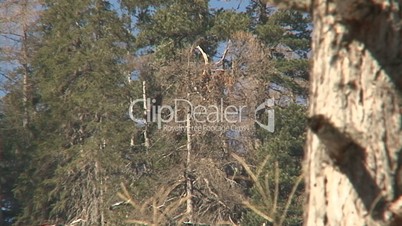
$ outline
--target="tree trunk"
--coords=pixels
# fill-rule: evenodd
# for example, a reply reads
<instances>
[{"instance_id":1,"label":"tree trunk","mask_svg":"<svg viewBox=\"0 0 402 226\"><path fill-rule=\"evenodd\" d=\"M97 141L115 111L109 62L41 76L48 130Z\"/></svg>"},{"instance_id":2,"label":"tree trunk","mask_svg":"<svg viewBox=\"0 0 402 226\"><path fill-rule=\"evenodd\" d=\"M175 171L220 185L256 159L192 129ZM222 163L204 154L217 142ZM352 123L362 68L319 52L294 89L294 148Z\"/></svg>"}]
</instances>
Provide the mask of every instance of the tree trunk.
<instances>
[{"instance_id":1,"label":"tree trunk","mask_svg":"<svg viewBox=\"0 0 402 226\"><path fill-rule=\"evenodd\" d=\"M146 83L144 80L142 84L143 92L143 99L144 117L144 129L143 133L144 137L144 144L146 151L148 151L150 147L150 143L148 135L148 120L147 122L148 117L150 114L151 110L147 103L148 103L147 99L146 90Z\"/></svg>"},{"instance_id":2,"label":"tree trunk","mask_svg":"<svg viewBox=\"0 0 402 226\"><path fill-rule=\"evenodd\" d=\"M193 183L190 175L191 173L191 161L192 143L191 122L191 116L190 109L188 109L189 113L187 115L186 124L187 144L187 150L186 167L185 171L186 185L186 194L187 198L186 205L186 212L188 220L189 223L193 222L193 203L192 199L193 195Z\"/></svg>"},{"instance_id":3,"label":"tree trunk","mask_svg":"<svg viewBox=\"0 0 402 226\"><path fill-rule=\"evenodd\" d=\"M23 109L24 113L23 118L23 127L26 128L29 124L30 120L29 107L30 100L31 98L30 89L29 70L27 61L28 61L27 37L27 26L24 22L23 27L23 37L21 45L22 45L21 54L22 54L22 58L23 80Z\"/></svg>"},{"instance_id":4,"label":"tree trunk","mask_svg":"<svg viewBox=\"0 0 402 226\"><path fill-rule=\"evenodd\" d=\"M398 225L399 216L388 210L402 193L402 175L398 174L402 161L402 152L401 92L402 51L401 46L401 12L397 1L368 1L356 0L340 1L315 0L312 6L314 22L313 49L313 57L314 65L312 69L310 99L310 129L308 133L306 149L306 180L307 200L304 224L309 226L332 225Z\"/></svg>"}]
</instances>

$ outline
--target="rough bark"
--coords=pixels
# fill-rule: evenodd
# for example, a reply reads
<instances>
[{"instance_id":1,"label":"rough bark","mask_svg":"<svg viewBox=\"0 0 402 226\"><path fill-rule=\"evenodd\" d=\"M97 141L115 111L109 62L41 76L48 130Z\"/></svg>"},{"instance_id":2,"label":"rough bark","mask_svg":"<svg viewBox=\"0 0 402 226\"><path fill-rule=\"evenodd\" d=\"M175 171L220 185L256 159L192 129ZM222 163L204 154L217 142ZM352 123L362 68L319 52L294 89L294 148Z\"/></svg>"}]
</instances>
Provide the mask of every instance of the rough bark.
<instances>
[{"instance_id":1,"label":"rough bark","mask_svg":"<svg viewBox=\"0 0 402 226\"><path fill-rule=\"evenodd\" d=\"M314 22L313 49L313 65L311 77L310 106L309 113L311 117L306 148L306 180L307 200L305 218L305 225L317 226L324 225L398 225L398 216L389 211L389 206L402 194L401 179L398 173L402 162L401 150L402 152L401 92L402 84L401 79L402 57L400 21L401 15L400 4L395 1L337 1L315 0L312 6Z\"/></svg>"}]
</instances>

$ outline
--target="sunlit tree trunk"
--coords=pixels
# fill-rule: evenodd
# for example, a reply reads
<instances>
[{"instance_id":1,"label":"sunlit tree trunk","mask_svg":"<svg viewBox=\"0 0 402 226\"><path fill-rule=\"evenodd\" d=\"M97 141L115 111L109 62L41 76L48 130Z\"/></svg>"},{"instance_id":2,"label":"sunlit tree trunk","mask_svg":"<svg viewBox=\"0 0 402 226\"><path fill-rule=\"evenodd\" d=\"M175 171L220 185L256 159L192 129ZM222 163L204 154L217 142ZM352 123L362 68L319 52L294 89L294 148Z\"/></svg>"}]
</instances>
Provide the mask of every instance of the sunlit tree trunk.
<instances>
[{"instance_id":1,"label":"sunlit tree trunk","mask_svg":"<svg viewBox=\"0 0 402 226\"><path fill-rule=\"evenodd\" d=\"M193 221L193 211L194 213L193 206L192 198L193 194L193 183L190 175L191 173L191 157L192 147L191 120L191 115L189 112L187 115L186 124L187 144L187 148L186 169L185 175L186 179L186 193L187 197L186 206L186 213L188 217L188 221L191 222Z\"/></svg>"},{"instance_id":2,"label":"sunlit tree trunk","mask_svg":"<svg viewBox=\"0 0 402 226\"><path fill-rule=\"evenodd\" d=\"M28 56L27 39L27 25L24 21L23 28L23 36L21 52L22 56L21 55L22 59L23 80L23 127L26 128L29 124L30 120L29 103L31 98L30 87L31 86L29 78Z\"/></svg>"},{"instance_id":3,"label":"sunlit tree trunk","mask_svg":"<svg viewBox=\"0 0 402 226\"><path fill-rule=\"evenodd\" d=\"M150 147L150 143L148 135L148 125L147 116L151 114L151 110L150 107L152 106L148 106L148 104L146 92L146 83L144 80L142 84L143 92L143 99L144 117L144 125L145 123L143 135L144 135L144 144L146 151L148 151Z\"/></svg>"},{"instance_id":4,"label":"sunlit tree trunk","mask_svg":"<svg viewBox=\"0 0 402 226\"><path fill-rule=\"evenodd\" d=\"M193 145L192 136L193 136L191 128L192 124L192 109L193 108L189 107L185 110L187 111L186 120L186 133L187 143L186 141L187 152L185 169L186 191L186 213L188 221L189 222L193 222L194 209L193 198L193 181L190 174L191 174L191 170L192 164L191 155L193 151ZM187 79L187 93L186 95L188 100L190 100L191 94L191 77L189 73ZM205 61L205 65L209 64L208 63L208 59L202 49L198 46L199 50L201 50L202 53Z\"/></svg>"},{"instance_id":5,"label":"sunlit tree trunk","mask_svg":"<svg viewBox=\"0 0 402 226\"><path fill-rule=\"evenodd\" d=\"M306 149L306 181L307 199L304 224L309 226L330 225L402 225L400 221L401 217L397 212L402 212L402 199L398 199L402 192L402 174L400 169L402 164L402 124L401 120L402 90L401 5L402 1L378 0L374 1L352 0L345 1L337 0L331 1L323 0L307 1L289 0L285 1L273 0L272 2L299 9L312 10L314 21L313 50L313 65L311 75L310 106L310 129L308 133Z\"/></svg>"},{"instance_id":6,"label":"sunlit tree trunk","mask_svg":"<svg viewBox=\"0 0 402 226\"><path fill-rule=\"evenodd\" d=\"M400 166L402 145L401 116L401 65L402 53L400 35L400 5L395 1L335 1L315 0L313 7L314 28L313 43L313 65L311 74L310 129L307 141L306 170L307 175L307 201L305 219L305 225L384 225L397 224L398 217L389 211L389 207L401 194L398 170Z\"/></svg>"}]
</instances>

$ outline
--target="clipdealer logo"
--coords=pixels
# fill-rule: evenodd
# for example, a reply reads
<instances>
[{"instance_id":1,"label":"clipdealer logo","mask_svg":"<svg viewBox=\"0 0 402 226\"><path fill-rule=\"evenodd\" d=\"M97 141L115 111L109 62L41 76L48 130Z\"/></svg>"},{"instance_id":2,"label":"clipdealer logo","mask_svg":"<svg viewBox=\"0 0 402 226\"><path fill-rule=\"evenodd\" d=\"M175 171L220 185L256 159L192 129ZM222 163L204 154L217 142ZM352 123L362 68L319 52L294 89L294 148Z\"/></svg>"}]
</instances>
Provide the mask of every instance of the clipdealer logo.
<instances>
[{"instance_id":1,"label":"clipdealer logo","mask_svg":"<svg viewBox=\"0 0 402 226\"><path fill-rule=\"evenodd\" d=\"M202 105L195 105L185 99L174 99L173 105L155 105L156 101L155 99L147 98L146 100L142 99L138 99L131 101L129 108L129 118L135 122L157 123L157 128L162 130L163 124L172 122L179 123L183 123L187 120L179 117L179 112L185 109L189 109L191 120L199 124L206 123L212 124L213 123L221 123L225 122L229 124L241 123L246 118L243 112L248 112L248 107L244 105L239 106L233 105L224 106L222 98L219 105L210 105L206 106ZM274 99L271 98L266 100L255 108L254 113L254 120L257 125L269 132L274 132L275 127L275 123ZM142 118L136 118L133 113L133 109L136 104L140 104L144 105L144 101L147 107L146 117ZM267 115L266 123L260 121L257 116L261 113L266 113L262 115ZM204 126L201 128L214 128L210 126ZM226 128L234 128L233 126Z\"/></svg>"}]
</instances>

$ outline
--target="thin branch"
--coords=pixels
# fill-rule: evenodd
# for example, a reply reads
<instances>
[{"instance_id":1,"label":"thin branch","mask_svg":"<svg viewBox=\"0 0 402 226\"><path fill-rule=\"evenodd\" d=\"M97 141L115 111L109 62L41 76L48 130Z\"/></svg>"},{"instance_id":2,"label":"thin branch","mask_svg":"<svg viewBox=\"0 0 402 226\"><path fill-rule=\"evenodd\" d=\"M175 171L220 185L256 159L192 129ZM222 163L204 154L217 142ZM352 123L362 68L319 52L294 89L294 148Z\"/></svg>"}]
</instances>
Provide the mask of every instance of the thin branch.
<instances>
[{"instance_id":1,"label":"thin branch","mask_svg":"<svg viewBox=\"0 0 402 226\"><path fill-rule=\"evenodd\" d=\"M209 64L209 60L207 55L204 51L200 46L195 47L200 51L203 57L205 65L208 65Z\"/></svg>"},{"instance_id":2,"label":"thin branch","mask_svg":"<svg viewBox=\"0 0 402 226\"><path fill-rule=\"evenodd\" d=\"M148 122L147 120L151 113L151 106L148 106L148 104L146 92L146 81L143 81L142 84L143 98L144 120L144 129L143 133L144 137L144 145L147 153L148 153L150 146L150 140L148 136Z\"/></svg>"},{"instance_id":3,"label":"thin branch","mask_svg":"<svg viewBox=\"0 0 402 226\"><path fill-rule=\"evenodd\" d=\"M279 224L279 226L283 225L283 223L286 217L288 209L289 209L291 202L294 196L297 189L303 178L303 174L297 178L297 180L294 185L288 199L281 217Z\"/></svg>"},{"instance_id":4,"label":"thin branch","mask_svg":"<svg viewBox=\"0 0 402 226\"><path fill-rule=\"evenodd\" d=\"M269 175L267 172L264 177L264 181L266 190L268 193L270 190ZM269 203L272 202L272 198L270 194L269 194L266 196L270 199L265 201L267 202L265 203ZM273 212L271 207L271 213ZM270 207L268 206L267 206L268 208Z\"/></svg>"},{"instance_id":5,"label":"thin branch","mask_svg":"<svg viewBox=\"0 0 402 226\"><path fill-rule=\"evenodd\" d=\"M4 73L1 73L0 71L0 76L2 76L10 81L14 81L14 79L13 79Z\"/></svg>"},{"instance_id":6,"label":"thin branch","mask_svg":"<svg viewBox=\"0 0 402 226\"><path fill-rule=\"evenodd\" d=\"M221 65L225 59L231 44L231 40L229 40L222 56L220 60L214 64L217 66Z\"/></svg>"},{"instance_id":7,"label":"thin branch","mask_svg":"<svg viewBox=\"0 0 402 226\"><path fill-rule=\"evenodd\" d=\"M261 211L249 203L250 202L244 201L243 203L246 207L250 209L255 213L262 217L266 220L272 223L275 221L270 217L265 214Z\"/></svg>"},{"instance_id":8,"label":"thin branch","mask_svg":"<svg viewBox=\"0 0 402 226\"><path fill-rule=\"evenodd\" d=\"M259 193L262 197L262 200L265 201L269 200L266 193L261 185L261 183L259 183L258 179L254 173L252 171L246 162L239 156L233 153L231 153L232 157L236 159L244 168L247 173L252 179L254 182L257 189ZM269 205L268 203L267 206Z\"/></svg>"},{"instance_id":9,"label":"thin branch","mask_svg":"<svg viewBox=\"0 0 402 226\"><path fill-rule=\"evenodd\" d=\"M132 219L133 220L127 220L124 222L134 224L145 225L149 225L149 222L145 221Z\"/></svg>"},{"instance_id":10,"label":"thin branch","mask_svg":"<svg viewBox=\"0 0 402 226\"><path fill-rule=\"evenodd\" d=\"M257 169L256 173L256 177L259 178L270 157L268 154L264 159L263 161Z\"/></svg>"},{"instance_id":11,"label":"thin branch","mask_svg":"<svg viewBox=\"0 0 402 226\"><path fill-rule=\"evenodd\" d=\"M266 2L277 6L281 8L285 8L303 11L308 11L311 9L312 1L313 0L269 0Z\"/></svg>"},{"instance_id":12,"label":"thin branch","mask_svg":"<svg viewBox=\"0 0 402 226\"><path fill-rule=\"evenodd\" d=\"M14 34L0 34L0 36L1 36L12 41L17 42L21 42L21 40L14 38L13 38L9 36ZM22 36L20 35L16 36L18 35L15 36L20 37Z\"/></svg>"},{"instance_id":13,"label":"thin branch","mask_svg":"<svg viewBox=\"0 0 402 226\"><path fill-rule=\"evenodd\" d=\"M86 220L84 220L80 218L81 219L77 219L71 222L69 225L74 225L81 222L86 222Z\"/></svg>"},{"instance_id":14,"label":"thin branch","mask_svg":"<svg viewBox=\"0 0 402 226\"><path fill-rule=\"evenodd\" d=\"M244 0L240 0L238 5L236 9L239 10L241 5L243 1Z\"/></svg>"},{"instance_id":15,"label":"thin branch","mask_svg":"<svg viewBox=\"0 0 402 226\"><path fill-rule=\"evenodd\" d=\"M274 198L272 211L273 215L275 215L277 207L278 202L279 190L279 165L277 160L275 163L275 185Z\"/></svg>"},{"instance_id":16,"label":"thin branch","mask_svg":"<svg viewBox=\"0 0 402 226\"><path fill-rule=\"evenodd\" d=\"M207 178L204 178L204 180L206 183L206 187L207 187L209 192L214 196L216 197L214 198L218 198L218 195L214 192L212 190L209 185L209 182Z\"/></svg>"}]
</instances>

